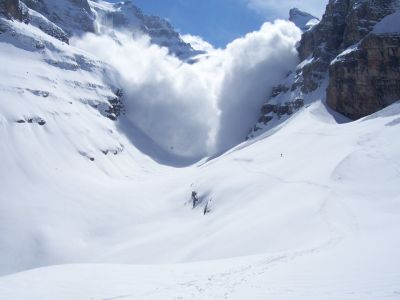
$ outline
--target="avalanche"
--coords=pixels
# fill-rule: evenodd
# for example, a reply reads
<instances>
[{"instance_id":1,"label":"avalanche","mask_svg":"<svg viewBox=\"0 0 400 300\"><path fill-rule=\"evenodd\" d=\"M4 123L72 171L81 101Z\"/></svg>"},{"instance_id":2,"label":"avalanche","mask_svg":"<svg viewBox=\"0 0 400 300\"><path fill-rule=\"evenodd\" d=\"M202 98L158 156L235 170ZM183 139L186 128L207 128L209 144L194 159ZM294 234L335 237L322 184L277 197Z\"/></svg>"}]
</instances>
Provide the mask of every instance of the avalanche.
<instances>
[{"instance_id":1,"label":"avalanche","mask_svg":"<svg viewBox=\"0 0 400 300\"><path fill-rule=\"evenodd\" d=\"M35 26L0 18L0 62L1 70L0 95L0 250L0 298L13 300L82 299L316 299L400 299L400 197L400 145L394 138L400 132L400 101L367 118L352 122L327 108L322 86L302 108L290 118L280 120L258 137L236 145L225 153L203 158L196 162L174 155L135 121L135 113L124 115L125 90L121 91L122 76L111 61L105 62L78 43L72 46L48 35ZM252 69L235 59L257 44L262 47L270 43L268 38L258 39L264 30L275 28L275 37L299 31L278 22L231 44L225 52L227 69L222 81L229 82L218 92L233 98L237 95L228 89L240 83L239 71L246 71L248 88L256 75L268 75L271 82L277 79L260 68L275 65L260 58ZM234 111L228 107L220 112L232 115L225 120L226 145L233 145L239 136L231 136L236 121L251 122L244 117L243 98L237 100ZM158 74L172 94L181 93L168 85L169 65L188 67L145 39L137 47L145 46L156 53L156 58L168 56L164 74ZM171 128L166 125L157 128L166 135L181 124ZM197 192L198 201L193 209L192 192ZM273 49L268 49L269 57L276 58ZM266 53L254 51L252 58ZM98 9L105 9L98 0Z\"/></svg>"}]
</instances>

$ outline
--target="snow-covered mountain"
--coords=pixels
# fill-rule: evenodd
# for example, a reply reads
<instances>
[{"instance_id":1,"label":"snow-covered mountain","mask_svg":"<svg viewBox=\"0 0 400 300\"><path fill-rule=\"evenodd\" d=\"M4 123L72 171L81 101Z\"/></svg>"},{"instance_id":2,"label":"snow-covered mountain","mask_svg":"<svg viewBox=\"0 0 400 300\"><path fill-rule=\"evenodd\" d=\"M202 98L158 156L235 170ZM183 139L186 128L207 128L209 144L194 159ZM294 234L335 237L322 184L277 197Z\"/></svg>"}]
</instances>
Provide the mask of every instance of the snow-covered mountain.
<instances>
[{"instance_id":1,"label":"snow-covered mountain","mask_svg":"<svg viewBox=\"0 0 400 300\"><path fill-rule=\"evenodd\" d=\"M373 114L352 122L327 106L325 88L331 84L325 61L327 54L318 52L321 44L308 48L311 38L332 27L330 5L321 23L304 34L299 48L312 49L300 64L272 93L271 99L263 107L265 124L260 122L256 137L236 146L223 154L192 164L167 155L155 142L124 118L126 95L112 66L90 53L67 43L76 29L73 17L56 22L58 16L69 13L94 23L94 32L127 26L132 33L147 20L159 24L146 27L155 29L154 37L171 29L161 19L140 17L140 11L130 4L108 4L104 2L88 2L90 11L84 1L58 2L59 8L50 13L33 6L52 2L7 0L0 3L0 158L0 299L22 300L73 299L234 299L399 299L400 258L398 253L400 230L400 145L395 138L400 133L400 103L396 102ZM384 48L396 68L399 46L384 47L390 41L397 42L398 10L391 8L366 34ZM351 47L346 53L337 49L329 55L333 66L344 57L346 71L349 67ZM343 35L321 37L320 42L330 48L333 39L343 39ZM77 3L81 9L67 9ZM332 7L340 1L331 1ZM358 44L364 50L363 41Z\"/></svg>"},{"instance_id":2,"label":"snow-covered mountain","mask_svg":"<svg viewBox=\"0 0 400 300\"><path fill-rule=\"evenodd\" d=\"M87 32L95 32L95 15L90 6L88 0L59 0L55 1L51 0L21 0L21 2L28 6L32 10L39 13L62 29L70 36L77 34L83 34ZM45 27L42 28L46 30Z\"/></svg>"},{"instance_id":3,"label":"snow-covered mountain","mask_svg":"<svg viewBox=\"0 0 400 300\"><path fill-rule=\"evenodd\" d=\"M171 24L166 20L156 16L150 16L144 15L140 9L134 5L132 1L127 1L112 3L100 0L98 0L89 2L95 12L98 25L101 31L103 26L105 30L114 29L128 31L144 33L150 36L153 43L163 47L167 47L173 54L182 59L188 59L204 52L194 50L190 44L184 42L181 38L179 33L175 31Z\"/></svg>"},{"instance_id":4,"label":"snow-covered mountain","mask_svg":"<svg viewBox=\"0 0 400 300\"><path fill-rule=\"evenodd\" d=\"M63 41L68 43L69 38L74 35L82 35L86 33L93 33L103 31L118 30L131 31L133 35L142 34L146 34L150 36L152 42L160 46L168 48L171 53L182 59L186 60L203 52L195 51L190 44L184 42L169 22L156 16L147 16L137 7L130 1L126 1L114 3L98 0L94 1L86 0L81 0L77 1L71 0L6 0L11 4L16 7L24 21L37 27L46 33Z\"/></svg>"},{"instance_id":5,"label":"snow-covered mountain","mask_svg":"<svg viewBox=\"0 0 400 300\"><path fill-rule=\"evenodd\" d=\"M318 24L320 20L316 17L312 15L297 8L294 8L290 10L289 15L289 21L293 22L296 26L300 28L303 32L309 30L313 27Z\"/></svg>"}]
</instances>

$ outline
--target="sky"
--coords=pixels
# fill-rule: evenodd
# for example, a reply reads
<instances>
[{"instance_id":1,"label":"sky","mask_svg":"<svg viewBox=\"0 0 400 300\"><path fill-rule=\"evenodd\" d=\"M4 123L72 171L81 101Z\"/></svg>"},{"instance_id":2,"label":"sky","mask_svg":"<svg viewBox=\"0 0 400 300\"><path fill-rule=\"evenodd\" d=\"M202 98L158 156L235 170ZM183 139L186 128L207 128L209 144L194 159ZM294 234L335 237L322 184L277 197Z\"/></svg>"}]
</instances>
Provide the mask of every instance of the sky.
<instances>
[{"instance_id":1,"label":"sky","mask_svg":"<svg viewBox=\"0 0 400 300\"><path fill-rule=\"evenodd\" d=\"M327 0L282 0L280 1L272 0L170 0L134 0L132 1L147 14L157 15L168 19L180 33L200 36L205 40L209 42L216 47L223 47L233 40L249 32L259 29L262 24L267 21L271 21L280 18L287 19L290 8L296 7L313 14L318 17L322 16Z\"/></svg>"}]
</instances>

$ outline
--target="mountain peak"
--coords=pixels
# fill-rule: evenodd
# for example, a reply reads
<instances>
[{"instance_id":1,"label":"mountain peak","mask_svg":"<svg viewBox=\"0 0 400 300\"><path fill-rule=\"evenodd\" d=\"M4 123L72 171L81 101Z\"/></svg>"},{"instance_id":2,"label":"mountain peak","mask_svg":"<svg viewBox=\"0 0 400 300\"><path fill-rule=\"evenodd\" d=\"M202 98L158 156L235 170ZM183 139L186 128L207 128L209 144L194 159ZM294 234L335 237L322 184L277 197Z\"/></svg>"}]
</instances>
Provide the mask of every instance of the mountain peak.
<instances>
[{"instance_id":1,"label":"mountain peak","mask_svg":"<svg viewBox=\"0 0 400 300\"><path fill-rule=\"evenodd\" d=\"M162 47L166 47L173 54L181 59L186 60L198 54L198 51L195 51L190 44L185 43L180 37L179 33L174 28L167 20L157 16L148 15L144 14L140 8L135 5L132 1L123 1L111 4L108 2L101 0L94 1L90 1L90 3L97 16L97 22L100 27L105 27L109 29L115 29L126 30L134 32L138 31L146 34L151 38L151 42Z\"/></svg>"},{"instance_id":2,"label":"mountain peak","mask_svg":"<svg viewBox=\"0 0 400 300\"><path fill-rule=\"evenodd\" d=\"M310 29L314 26L319 23L320 20L316 17L308 13L297 8L292 8L289 12L289 21L293 22L294 24L304 32Z\"/></svg>"}]
</instances>

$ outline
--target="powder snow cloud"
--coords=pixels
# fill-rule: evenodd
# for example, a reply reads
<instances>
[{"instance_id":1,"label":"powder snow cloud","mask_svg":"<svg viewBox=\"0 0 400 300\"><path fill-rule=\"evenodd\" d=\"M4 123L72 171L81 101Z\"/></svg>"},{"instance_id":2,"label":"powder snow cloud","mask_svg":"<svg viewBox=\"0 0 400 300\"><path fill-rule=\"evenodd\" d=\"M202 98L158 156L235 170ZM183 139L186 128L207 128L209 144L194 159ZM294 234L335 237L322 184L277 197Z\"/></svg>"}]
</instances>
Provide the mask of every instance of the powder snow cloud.
<instances>
[{"instance_id":1,"label":"powder snow cloud","mask_svg":"<svg viewBox=\"0 0 400 300\"><path fill-rule=\"evenodd\" d=\"M202 37L194 35L186 34L182 35L181 36L182 40L186 42L187 43L191 44L192 48L196 50L210 52L214 50L214 47L209 42L205 41Z\"/></svg>"},{"instance_id":2,"label":"powder snow cloud","mask_svg":"<svg viewBox=\"0 0 400 300\"><path fill-rule=\"evenodd\" d=\"M133 39L128 33L115 32L111 35L98 35L90 34L74 41L75 46L90 52L109 64L116 70L116 81L124 88L127 118L166 151L183 157L199 158L225 150L243 141L251 126L255 124L262 104L275 84L291 69L297 64L297 54L294 46L300 37L300 30L288 21L277 21L273 23L265 23L260 29L234 41L224 49L213 50L209 56L205 56L196 64L187 64L170 55L167 49L152 45L148 37L144 36ZM202 44L202 38L196 39Z\"/></svg>"}]
</instances>

